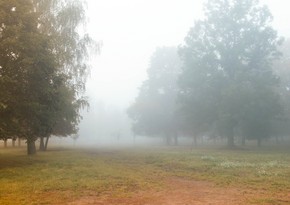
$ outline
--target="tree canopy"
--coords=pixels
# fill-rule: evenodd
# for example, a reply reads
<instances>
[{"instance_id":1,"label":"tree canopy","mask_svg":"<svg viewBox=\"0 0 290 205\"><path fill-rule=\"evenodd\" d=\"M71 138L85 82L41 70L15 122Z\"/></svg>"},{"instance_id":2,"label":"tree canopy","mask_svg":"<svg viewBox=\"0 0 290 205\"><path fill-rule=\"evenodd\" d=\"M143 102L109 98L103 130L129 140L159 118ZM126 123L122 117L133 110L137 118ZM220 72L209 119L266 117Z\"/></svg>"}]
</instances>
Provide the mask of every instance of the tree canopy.
<instances>
[{"instance_id":1,"label":"tree canopy","mask_svg":"<svg viewBox=\"0 0 290 205\"><path fill-rule=\"evenodd\" d=\"M86 60L88 56L88 50L93 41L86 34L82 37L79 33L79 25L83 24L85 20L83 3L80 1L75 1L65 0L61 1L49 0L14 0L10 1L0 1L0 17L1 21L0 36L0 112L3 117L0 121L0 136L3 138L10 138L14 136L27 138L28 154L35 154L35 147L34 142L39 137L48 137L52 134L61 135L67 135L77 132L77 125L80 117L79 110L86 102L82 95L88 70Z\"/></svg>"},{"instance_id":2,"label":"tree canopy","mask_svg":"<svg viewBox=\"0 0 290 205\"><path fill-rule=\"evenodd\" d=\"M128 110L129 115L133 121L133 131L137 134L157 135L166 137L168 140L174 136L177 131L177 118L176 112L177 108L176 101L178 89L177 88L177 78L180 71L180 60L177 54L177 49L174 47L162 47L157 49L151 58L150 65L147 71L148 75L148 79L142 85L138 96L132 106Z\"/></svg>"},{"instance_id":3,"label":"tree canopy","mask_svg":"<svg viewBox=\"0 0 290 205\"><path fill-rule=\"evenodd\" d=\"M228 146L234 146L234 136L241 135L251 137L259 140L266 137L269 132L271 122L281 114L281 108L279 100L279 96L275 92L279 82L272 70L272 61L280 56L277 47L282 41L277 36L277 32L272 28L270 24L272 17L267 7L259 5L258 1L246 0L209 0L205 6L205 19L196 22L187 35L184 45L180 49L180 54L184 63L179 81L182 107L186 114L189 122L195 128L197 128L197 134L205 134L206 131L213 130L216 134L228 137Z\"/></svg>"}]
</instances>

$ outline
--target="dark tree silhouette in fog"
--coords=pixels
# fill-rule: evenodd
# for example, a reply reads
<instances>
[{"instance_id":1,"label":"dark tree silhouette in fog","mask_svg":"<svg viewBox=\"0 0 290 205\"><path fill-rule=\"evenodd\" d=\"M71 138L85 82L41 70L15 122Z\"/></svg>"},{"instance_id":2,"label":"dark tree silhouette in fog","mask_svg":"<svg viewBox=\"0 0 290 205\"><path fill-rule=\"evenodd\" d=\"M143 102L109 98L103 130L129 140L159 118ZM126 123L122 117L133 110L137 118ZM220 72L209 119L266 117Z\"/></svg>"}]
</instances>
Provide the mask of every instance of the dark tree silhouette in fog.
<instances>
[{"instance_id":1,"label":"dark tree silhouette in fog","mask_svg":"<svg viewBox=\"0 0 290 205\"><path fill-rule=\"evenodd\" d=\"M35 154L36 150L35 146L35 142L37 138L41 139L40 149L45 150L50 134L65 136L76 132L80 116L79 111L81 107L87 104L83 96L84 87L87 74L87 64L85 60L88 55L88 48L92 44L92 40L87 36L82 37L79 33L78 26L83 24L86 19L84 14L83 1L59 0L49 0L45 1L37 0L33 1L27 0L0 1L0 112L1 116L0 123L0 138L6 138L24 137L27 141L28 154ZM46 136L46 144L43 143Z\"/></svg>"},{"instance_id":2,"label":"dark tree silhouette in fog","mask_svg":"<svg viewBox=\"0 0 290 205\"><path fill-rule=\"evenodd\" d=\"M140 89L139 94L135 101L128 110L129 117L133 120L133 125L132 129L135 134L139 134L164 137L169 144L172 138L177 144L177 121L176 112L177 108L176 101L178 89L177 88L177 79L180 72L180 60L177 54L177 49L174 47L163 47L157 49L151 58L150 65L147 71L148 75L148 79L143 84Z\"/></svg>"},{"instance_id":3,"label":"dark tree silhouette in fog","mask_svg":"<svg viewBox=\"0 0 290 205\"><path fill-rule=\"evenodd\" d=\"M197 134L204 134L210 130L218 135L227 137L229 147L234 146L234 137L238 136L256 139L260 145L262 139L269 137L272 122L282 113L282 109L276 89L278 86L278 78L273 74L272 67L272 61L280 56L277 47L282 41L277 37L277 33L270 25L272 17L267 7L259 5L258 1L252 0L209 0L205 5L205 19L196 22L189 32L183 45L180 50L180 54L184 63L181 76L179 81L181 97L180 98L182 108L189 122L196 130Z\"/></svg>"}]
</instances>

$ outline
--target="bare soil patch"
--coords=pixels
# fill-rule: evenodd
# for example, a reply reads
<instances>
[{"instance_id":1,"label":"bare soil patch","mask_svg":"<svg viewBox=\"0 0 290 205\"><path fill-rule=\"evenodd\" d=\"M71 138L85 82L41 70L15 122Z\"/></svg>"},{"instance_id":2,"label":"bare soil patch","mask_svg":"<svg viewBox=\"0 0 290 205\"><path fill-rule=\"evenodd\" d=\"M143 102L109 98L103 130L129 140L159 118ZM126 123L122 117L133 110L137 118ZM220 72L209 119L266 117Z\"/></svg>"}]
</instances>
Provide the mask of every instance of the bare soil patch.
<instances>
[{"instance_id":1,"label":"bare soil patch","mask_svg":"<svg viewBox=\"0 0 290 205\"><path fill-rule=\"evenodd\" d=\"M262 204L272 204L273 201L269 200L261 201L268 194L260 190L250 191L237 188L224 188L216 186L212 183L200 181L189 180L178 178L171 178L166 181L166 185L164 189L159 191L153 190L139 192L134 194L129 197L116 197L108 195L106 196L89 196L83 197L69 204L70 205L94 204L95 205L166 205L203 205L207 204L214 205L223 205L256 204L255 202ZM290 204L290 195L286 196L272 196L276 199L280 197L279 204ZM278 204L276 200L274 204Z\"/></svg>"}]
</instances>

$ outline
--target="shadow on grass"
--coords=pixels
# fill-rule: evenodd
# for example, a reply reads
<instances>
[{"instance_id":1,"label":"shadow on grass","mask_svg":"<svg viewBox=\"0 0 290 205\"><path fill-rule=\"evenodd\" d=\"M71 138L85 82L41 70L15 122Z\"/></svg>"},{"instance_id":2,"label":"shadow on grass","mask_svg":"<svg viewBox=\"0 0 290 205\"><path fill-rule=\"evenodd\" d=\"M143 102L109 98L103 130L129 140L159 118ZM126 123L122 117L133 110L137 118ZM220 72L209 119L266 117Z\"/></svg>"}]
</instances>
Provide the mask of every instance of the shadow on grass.
<instances>
[{"instance_id":1,"label":"shadow on grass","mask_svg":"<svg viewBox=\"0 0 290 205\"><path fill-rule=\"evenodd\" d=\"M46 160L41 158L41 155L39 158L39 153L35 154L37 155L28 156L25 148L18 149L14 148L9 148L7 149L1 149L0 152L0 170L8 168L17 168L30 166L36 164L41 164L46 163Z\"/></svg>"},{"instance_id":2,"label":"shadow on grass","mask_svg":"<svg viewBox=\"0 0 290 205\"><path fill-rule=\"evenodd\" d=\"M6 156L4 160L1 156L0 159L0 170L8 168L17 168L31 166L35 164L42 164L47 163L43 160L35 159L30 159L26 157L17 157L13 156L13 157L8 156L7 158Z\"/></svg>"}]
</instances>

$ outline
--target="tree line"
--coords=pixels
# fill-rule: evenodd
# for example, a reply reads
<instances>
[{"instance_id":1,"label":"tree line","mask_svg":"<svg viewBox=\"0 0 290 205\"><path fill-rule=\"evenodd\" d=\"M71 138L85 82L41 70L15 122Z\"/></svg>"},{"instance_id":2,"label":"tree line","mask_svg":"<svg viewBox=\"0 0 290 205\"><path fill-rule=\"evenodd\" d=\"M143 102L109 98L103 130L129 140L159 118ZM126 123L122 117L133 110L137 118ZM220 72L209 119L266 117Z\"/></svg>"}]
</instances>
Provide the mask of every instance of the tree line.
<instances>
[{"instance_id":1,"label":"tree line","mask_svg":"<svg viewBox=\"0 0 290 205\"><path fill-rule=\"evenodd\" d=\"M277 31L272 28L271 23L273 18L268 8L253 0L208 0L204 7L205 16L202 20L196 21L179 47L159 47L152 56L148 70L148 80L144 81L134 102L127 110L129 116L132 120L132 129L135 134L140 135L164 137L169 144L172 139L176 145L178 136L192 136L196 141L198 137L206 136L211 138L222 137L226 138L228 147L235 147L235 139L239 138L243 145L247 140L256 140L259 147L263 140L273 137L290 136L290 109L289 104L290 100L289 69L289 42L278 36Z\"/></svg>"},{"instance_id":2,"label":"tree line","mask_svg":"<svg viewBox=\"0 0 290 205\"><path fill-rule=\"evenodd\" d=\"M49 137L53 135L60 136L65 136L73 134L77 132L77 126L81 117L80 109L88 104L83 94L88 68L86 61L88 55L89 49L95 45L92 39L87 35L80 35L80 26L84 24L86 20L84 4L82 1L74 0L0 0L0 117L0 139L4 140L20 138L27 140L27 154L35 154L36 150L35 141L40 138L40 150L44 151L47 147Z\"/></svg>"}]
</instances>

